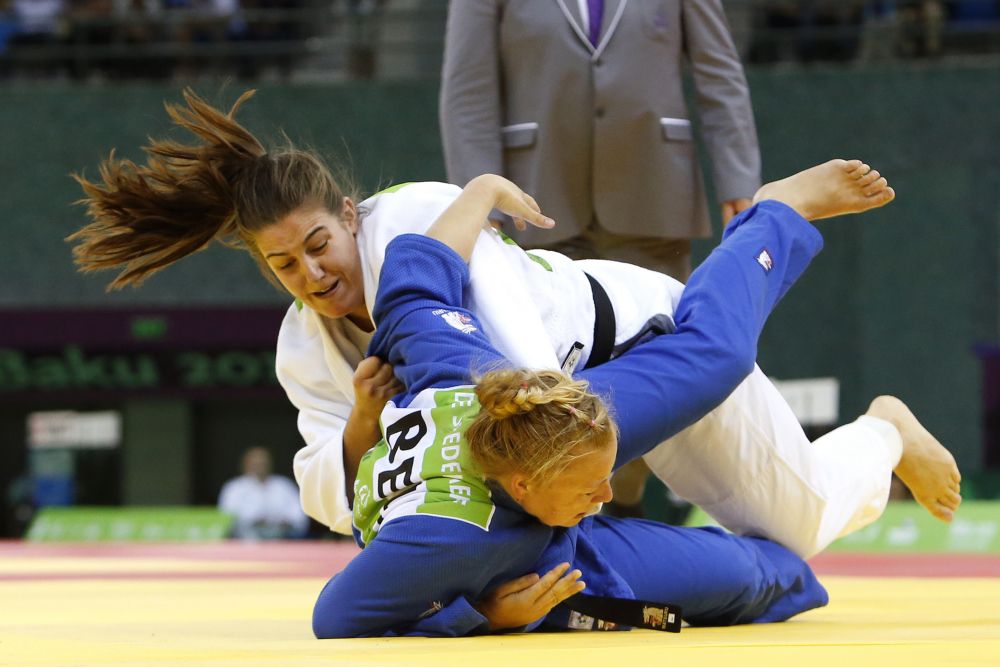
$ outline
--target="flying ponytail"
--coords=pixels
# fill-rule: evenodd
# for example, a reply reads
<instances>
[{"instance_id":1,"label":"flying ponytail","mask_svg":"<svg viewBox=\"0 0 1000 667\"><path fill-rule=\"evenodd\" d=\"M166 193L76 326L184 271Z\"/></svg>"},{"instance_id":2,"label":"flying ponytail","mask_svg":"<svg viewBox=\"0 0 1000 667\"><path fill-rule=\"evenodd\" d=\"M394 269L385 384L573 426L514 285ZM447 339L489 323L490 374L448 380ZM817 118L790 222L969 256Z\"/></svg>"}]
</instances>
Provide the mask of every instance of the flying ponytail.
<instances>
[{"instance_id":1,"label":"flying ponytail","mask_svg":"<svg viewBox=\"0 0 1000 667\"><path fill-rule=\"evenodd\" d=\"M109 285L109 290L138 285L158 270L205 248L214 240L251 252L265 276L274 280L253 242L253 233L306 204L323 205L334 215L340 212L346 197L321 159L313 153L288 146L271 153L234 118L237 111L254 93L253 89L243 93L226 114L214 108L188 88L183 94L186 105L164 104L172 121L199 139L193 146L166 139L152 139L143 149L148 159L144 165L115 157L114 150L100 166L98 183L74 173L86 196L77 203L86 205L91 222L66 239L77 244L72 251L79 269L84 272L121 268L119 274Z\"/></svg>"}]
</instances>

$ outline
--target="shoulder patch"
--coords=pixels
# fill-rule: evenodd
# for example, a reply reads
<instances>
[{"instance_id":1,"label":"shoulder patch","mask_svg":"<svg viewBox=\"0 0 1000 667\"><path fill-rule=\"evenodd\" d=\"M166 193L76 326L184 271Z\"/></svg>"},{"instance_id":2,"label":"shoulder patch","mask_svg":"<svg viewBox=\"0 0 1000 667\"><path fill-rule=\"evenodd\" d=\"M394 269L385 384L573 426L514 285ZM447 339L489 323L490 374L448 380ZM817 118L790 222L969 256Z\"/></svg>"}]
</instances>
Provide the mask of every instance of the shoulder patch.
<instances>
[{"instance_id":1,"label":"shoulder patch","mask_svg":"<svg viewBox=\"0 0 1000 667\"><path fill-rule=\"evenodd\" d=\"M766 248L763 248L757 255L755 259L760 266L768 273L772 270L774 265L773 260L769 252Z\"/></svg>"},{"instance_id":2,"label":"shoulder patch","mask_svg":"<svg viewBox=\"0 0 1000 667\"><path fill-rule=\"evenodd\" d=\"M469 334L478 330L472 323L472 318L466 314L455 311L440 309L435 309L432 314L439 316L447 323L454 328L464 333Z\"/></svg>"}]
</instances>

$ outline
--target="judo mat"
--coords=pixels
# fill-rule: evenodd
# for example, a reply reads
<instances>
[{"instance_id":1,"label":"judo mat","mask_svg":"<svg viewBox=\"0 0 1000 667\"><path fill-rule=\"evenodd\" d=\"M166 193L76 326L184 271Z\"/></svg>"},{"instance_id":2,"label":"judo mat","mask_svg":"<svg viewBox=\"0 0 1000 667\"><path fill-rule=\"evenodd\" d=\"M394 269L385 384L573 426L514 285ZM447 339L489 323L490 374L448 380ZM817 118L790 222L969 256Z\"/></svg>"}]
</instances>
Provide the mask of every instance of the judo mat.
<instances>
[{"instance_id":1,"label":"judo mat","mask_svg":"<svg viewBox=\"0 0 1000 667\"><path fill-rule=\"evenodd\" d=\"M786 623L725 628L686 628L679 635L646 631L511 635L454 639L399 638L316 641L311 635L311 607L324 582L356 553L354 545L338 542L289 543L135 544L39 544L0 542L0 665L53 667L149 665L168 666L272 666L343 665L478 667L700 665L734 667L793 665L797 667L881 665L1000 665L1000 555L946 555L824 554L811 561L832 596L828 607L808 612Z\"/></svg>"}]
</instances>

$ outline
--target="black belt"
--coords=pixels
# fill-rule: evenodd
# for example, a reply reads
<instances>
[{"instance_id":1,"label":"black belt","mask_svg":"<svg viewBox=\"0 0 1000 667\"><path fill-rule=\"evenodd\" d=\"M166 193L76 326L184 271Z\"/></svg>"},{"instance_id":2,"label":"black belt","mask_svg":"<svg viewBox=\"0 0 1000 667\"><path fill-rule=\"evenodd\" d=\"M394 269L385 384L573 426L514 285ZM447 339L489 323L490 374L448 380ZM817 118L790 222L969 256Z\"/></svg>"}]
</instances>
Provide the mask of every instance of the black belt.
<instances>
[{"instance_id":1,"label":"black belt","mask_svg":"<svg viewBox=\"0 0 1000 667\"><path fill-rule=\"evenodd\" d=\"M638 600L589 595L578 593L565 600L561 605L582 615L571 619L570 627L581 629L593 629L594 620L602 621L600 629L612 629L616 625L635 627L677 633L681 631L681 608L675 605Z\"/></svg>"},{"instance_id":2,"label":"black belt","mask_svg":"<svg viewBox=\"0 0 1000 667\"><path fill-rule=\"evenodd\" d=\"M610 299L604 289L597 280L590 275L585 273L591 287L593 297L595 313L593 339L592 347L585 368L590 368L604 363L610 360L613 352L616 333L615 315Z\"/></svg>"}]
</instances>

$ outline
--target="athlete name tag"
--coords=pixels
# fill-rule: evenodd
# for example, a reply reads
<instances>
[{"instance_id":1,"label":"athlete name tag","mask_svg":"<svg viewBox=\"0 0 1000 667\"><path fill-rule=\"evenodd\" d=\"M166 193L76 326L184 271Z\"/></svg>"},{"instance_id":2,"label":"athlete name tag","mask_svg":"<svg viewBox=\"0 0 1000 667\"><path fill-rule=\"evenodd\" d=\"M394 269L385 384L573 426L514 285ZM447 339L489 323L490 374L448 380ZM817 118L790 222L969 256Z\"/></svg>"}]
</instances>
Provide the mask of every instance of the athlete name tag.
<instances>
[{"instance_id":1,"label":"athlete name tag","mask_svg":"<svg viewBox=\"0 0 1000 667\"><path fill-rule=\"evenodd\" d=\"M572 375L578 365L581 358L584 345L578 341L574 343L561 364L561 370L568 375Z\"/></svg>"}]
</instances>

